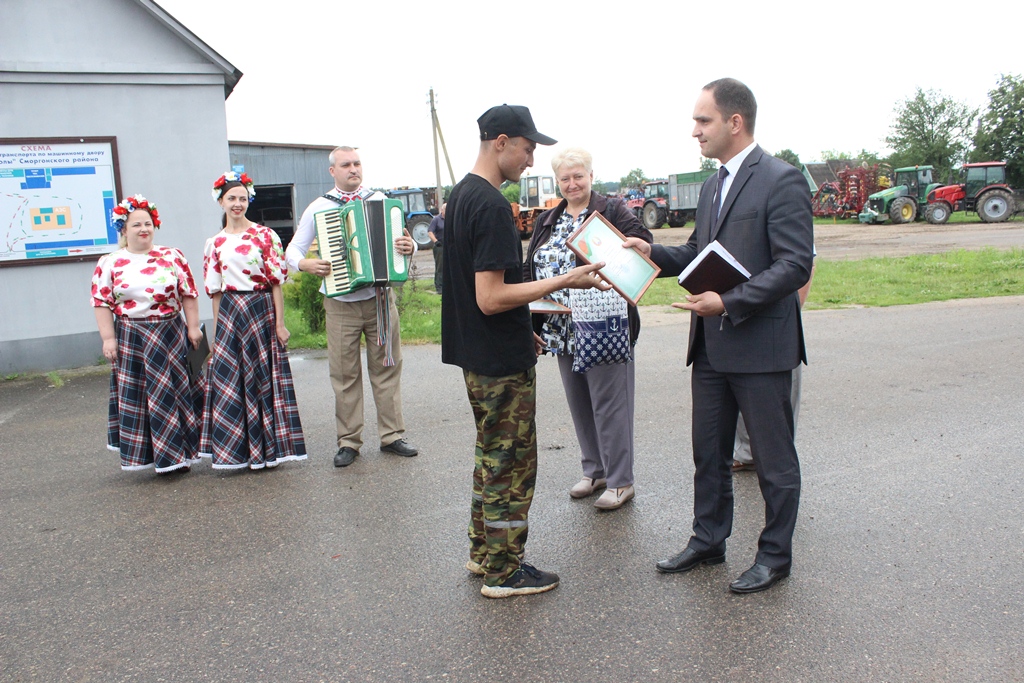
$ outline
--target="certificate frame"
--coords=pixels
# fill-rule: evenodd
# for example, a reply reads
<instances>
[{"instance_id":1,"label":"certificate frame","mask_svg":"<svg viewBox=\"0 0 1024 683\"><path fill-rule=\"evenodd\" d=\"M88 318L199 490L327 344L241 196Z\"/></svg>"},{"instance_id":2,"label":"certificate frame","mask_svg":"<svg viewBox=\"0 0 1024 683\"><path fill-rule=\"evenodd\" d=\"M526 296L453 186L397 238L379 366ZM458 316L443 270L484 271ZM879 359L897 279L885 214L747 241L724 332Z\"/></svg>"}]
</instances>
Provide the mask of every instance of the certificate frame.
<instances>
[{"instance_id":1,"label":"certificate frame","mask_svg":"<svg viewBox=\"0 0 1024 683\"><path fill-rule=\"evenodd\" d=\"M566 246L585 264L604 261L606 265L596 272L603 279L631 305L635 306L662 270L653 261L635 248L623 249L622 244L627 238L599 212L594 211L566 241Z\"/></svg>"},{"instance_id":2,"label":"certificate frame","mask_svg":"<svg viewBox=\"0 0 1024 683\"><path fill-rule=\"evenodd\" d=\"M571 314L570 308L550 299L543 298L529 303L529 308L531 313L536 314Z\"/></svg>"}]
</instances>

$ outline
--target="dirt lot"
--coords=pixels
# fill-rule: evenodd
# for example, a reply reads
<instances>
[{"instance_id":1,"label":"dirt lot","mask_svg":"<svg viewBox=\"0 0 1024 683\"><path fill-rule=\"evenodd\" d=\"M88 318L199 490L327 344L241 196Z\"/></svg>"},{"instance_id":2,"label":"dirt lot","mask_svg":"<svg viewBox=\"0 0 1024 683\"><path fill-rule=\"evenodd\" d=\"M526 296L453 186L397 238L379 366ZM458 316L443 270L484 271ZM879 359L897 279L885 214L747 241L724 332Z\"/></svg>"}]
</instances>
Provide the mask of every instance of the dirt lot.
<instances>
[{"instance_id":1,"label":"dirt lot","mask_svg":"<svg viewBox=\"0 0 1024 683\"><path fill-rule=\"evenodd\" d=\"M941 253L955 249L978 249L986 247L1005 249L1024 246L1024 217L1017 220L996 224L975 223L934 225L923 222L900 225L869 225L845 221L830 225L815 225L815 240L818 257L831 260L849 260L875 256L903 256L913 254ZM680 244L688 238L692 230L692 224L682 228L668 228L655 231L656 242L664 244Z\"/></svg>"}]
</instances>

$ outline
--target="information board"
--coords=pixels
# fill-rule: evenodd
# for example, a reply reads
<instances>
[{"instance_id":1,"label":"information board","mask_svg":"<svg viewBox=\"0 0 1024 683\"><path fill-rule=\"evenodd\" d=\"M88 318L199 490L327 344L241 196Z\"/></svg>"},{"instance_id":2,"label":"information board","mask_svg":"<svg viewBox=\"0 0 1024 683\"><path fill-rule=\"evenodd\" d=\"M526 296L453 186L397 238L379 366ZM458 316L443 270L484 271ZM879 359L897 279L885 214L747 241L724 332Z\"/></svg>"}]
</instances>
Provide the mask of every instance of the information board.
<instances>
[{"instance_id":1,"label":"information board","mask_svg":"<svg viewBox=\"0 0 1024 683\"><path fill-rule=\"evenodd\" d=\"M112 224L112 210L121 196L115 137L85 137L81 138L0 138L0 266L52 262L56 260L90 260L117 249L117 232Z\"/></svg>"}]
</instances>

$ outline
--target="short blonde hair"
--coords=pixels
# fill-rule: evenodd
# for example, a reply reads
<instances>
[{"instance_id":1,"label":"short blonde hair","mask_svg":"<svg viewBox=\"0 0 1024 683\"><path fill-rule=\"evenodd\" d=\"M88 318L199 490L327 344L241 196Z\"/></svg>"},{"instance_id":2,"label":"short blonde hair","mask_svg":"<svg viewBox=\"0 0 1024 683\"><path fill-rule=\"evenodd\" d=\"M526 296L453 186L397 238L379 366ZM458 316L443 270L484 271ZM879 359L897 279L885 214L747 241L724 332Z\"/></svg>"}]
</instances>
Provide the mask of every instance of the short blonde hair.
<instances>
[{"instance_id":1,"label":"short blonde hair","mask_svg":"<svg viewBox=\"0 0 1024 683\"><path fill-rule=\"evenodd\" d=\"M553 159L551 163L553 171L557 175L562 168L569 168L582 167L589 173L593 172L592 163L592 154L581 148L567 148L558 153Z\"/></svg>"},{"instance_id":2,"label":"short blonde hair","mask_svg":"<svg viewBox=\"0 0 1024 683\"><path fill-rule=\"evenodd\" d=\"M347 152L353 152L358 149L350 146L339 146L330 152L328 157L330 166L334 166L335 162L335 154L340 151Z\"/></svg>"}]
</instances>

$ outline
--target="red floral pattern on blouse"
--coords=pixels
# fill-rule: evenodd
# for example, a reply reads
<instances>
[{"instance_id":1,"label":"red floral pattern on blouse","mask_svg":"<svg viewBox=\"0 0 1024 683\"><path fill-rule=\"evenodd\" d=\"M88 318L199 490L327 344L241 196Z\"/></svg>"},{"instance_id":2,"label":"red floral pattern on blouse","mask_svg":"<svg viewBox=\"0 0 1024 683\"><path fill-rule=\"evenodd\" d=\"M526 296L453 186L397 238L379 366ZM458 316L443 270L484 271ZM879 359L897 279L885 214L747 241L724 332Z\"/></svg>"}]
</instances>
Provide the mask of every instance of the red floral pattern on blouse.
<instances>
[{"instance_id":1,"label":"red floral pattern on blouse","mask_svg":"<svg viewBox=\"0 0 1024 683\"><path fill-rule=\"evenodd\" d=\"M287 274L287 267L280 239L275 232L259 224L253 224L242 233L230 234L223 231L207 241L204 253L204 276L206 293L210 295L220 292L266 290L283 283Z\"/></svg>"},{"instance_id":2,"label":"red floral pattern on blouse","mask_svg":"<svg viewBox=\"0 0 1024 683\"><path fill-rule=\"evenodd\" d=\"M132 254L124 248L100 258L92 278L91 301L93 307L109 307L114 314L135 318L166 318L180 313L182 297L197 297L198 293L193 276L186 260L180 250L170 247L154 246L147 254Z\"/></svg>"}]
</instances>

